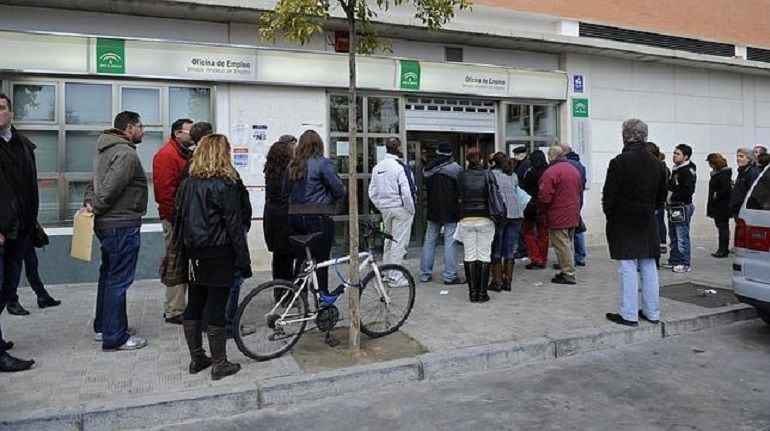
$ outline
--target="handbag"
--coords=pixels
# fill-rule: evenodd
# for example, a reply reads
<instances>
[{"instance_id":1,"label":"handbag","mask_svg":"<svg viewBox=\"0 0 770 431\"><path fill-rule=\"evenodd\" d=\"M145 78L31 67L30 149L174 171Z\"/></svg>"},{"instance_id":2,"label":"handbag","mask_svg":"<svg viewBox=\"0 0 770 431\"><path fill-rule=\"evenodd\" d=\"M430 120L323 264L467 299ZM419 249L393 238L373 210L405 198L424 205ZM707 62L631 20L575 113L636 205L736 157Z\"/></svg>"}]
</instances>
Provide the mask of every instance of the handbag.
<instances>
[{"instance_id":1,"label":"handbag","mask_svg":"<svg viewBox=\"0 0 770 431\"><path fill-rule=\"evenodd\" d=\"M684 223L686 219L686 213L685 204L677 202L673 202L668 204L668 216L669 222L675 224Z\"/></svg>"},{"instance_id":2,"label":"handbag","mask_svg":"<svg viewBox=\"0 0 770 431\"><path fill-rule=\"evenodd\" d=\"M32 240L34 248L42 248L50 244L49 238L40 224L36 221L35 229L32 236Z\"/></svg>"},{"instance_id":3,"label":"handbag","mask_svg":"<svg viewBox=\"0 0 770 431\"><path fill-rule=\"evenodd\" d=\"M488 201L490 217L497 225L504 224L507 220L507 210L506 205L496 180L491 172L487 172L486 180L488 192Z\"/></svg>"},{"instance_id":4,"label":"handbag","mask_svg":"<svg viewBox=\"0 0 770 431\"><path fill-rule=\"evenodd\" d=\"M161 262L159 270L160 277L163 284L169 287L187 283L188 281L188 262L185 256L182 238L183 218L177 214L174 218L174 223L172 228L171 237L164 257ZM185 208L186 198L186 188L177 192L181 194L182 200L181 205L176 209L181 210Z\"/></svg>"}]
</instances>

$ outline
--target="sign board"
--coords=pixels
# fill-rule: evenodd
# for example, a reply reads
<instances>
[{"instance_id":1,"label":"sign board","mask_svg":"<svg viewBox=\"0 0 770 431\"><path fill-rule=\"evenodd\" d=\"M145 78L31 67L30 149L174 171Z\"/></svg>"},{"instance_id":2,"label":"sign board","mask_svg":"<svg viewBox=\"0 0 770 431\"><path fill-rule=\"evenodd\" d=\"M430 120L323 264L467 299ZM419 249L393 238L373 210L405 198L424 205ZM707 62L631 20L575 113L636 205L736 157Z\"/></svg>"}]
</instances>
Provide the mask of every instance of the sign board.
<instances>
[{"instance_id":1,"label":"sign board","mask_svg":"<svg viewBox=\"0 0 770 431\"><path fill-rule=\"evenodd\" d=\"M589 118L589 99L583 98L572 98L572 116L575 118Z\"/></svg>"},{"instance_id":2,"label":"sign board","mask_svg":"<svg viewBox=\"0 0 770 431\"><path fill-rule=\"evenodd\" d=\"M97 38L96 47L96 69L97 73L125 74L125 66L126 62L125 51L125 41L122 39L113 39Z\"/></svg>"},{"instance_id":3,"label":"sign board","mask_svg":"<svg viewBox=\"0 0 770 431\"><path fill-rule=\"evenodd\" d=\"M420 64L418 61L402 60L400 62L400 70L399 89L420 90L421 70Z\"/></svg>"},{"instance_id":4,"label":"sign board","mask_svg":"<svg viewBox=\"0 0 770 431\"><path fill-rule=\"evenodd\" d=\"M573 76L573 92L576 93L584 93L585 80L583 75L576 74L574 75Z\"/></svg>"}]
</instances>

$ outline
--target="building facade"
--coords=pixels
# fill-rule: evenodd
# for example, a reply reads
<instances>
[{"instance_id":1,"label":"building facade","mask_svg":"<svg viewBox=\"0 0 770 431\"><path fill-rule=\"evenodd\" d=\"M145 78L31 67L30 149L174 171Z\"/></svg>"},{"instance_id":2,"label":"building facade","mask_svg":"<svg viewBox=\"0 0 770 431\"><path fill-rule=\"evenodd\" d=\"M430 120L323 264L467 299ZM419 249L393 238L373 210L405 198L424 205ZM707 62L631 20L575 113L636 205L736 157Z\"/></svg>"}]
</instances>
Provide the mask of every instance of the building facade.
<instances>
[{"instance_id":1,"label":"building facade","mask_svg":"<svg viewBox=\"0 0 770 431\"><path fill-rule=\"evenodd\" d=\"M708 173L705 157L710 152L722 152L733 165L735 148L770 142L770 33L761 23L769 19L770 1L747 2L751 7L719 10L697 9L694 2L580 2L580 9L523 0L478 2L469 13L462 12L440 33L429 33L415 25L409 7L397 8L379 17L392 53L358 58L360 119L358 125L359 211L363 218L378 217L366 196L370 170L383 154L386 139L395 136L406 142L407 159L418 174L441 140L451 141L461 162L468 146L478 146L485 155L525 145L531 150L563 142L570 143L588 168L589 182L584 210L590 244L604 242L604 219L599 206L607 163L621 150L620 125L625 118L638 117L650 123L650 139L661 146L668 158L678 142L691 143L700 174L696 195L695 235L710 235L714 227L704 216ZM127 109L141 113L147 131L138 152L150 178L152 156L168 137L171 123L179 117L211 122L232 140L234 161L250 191L255 217L249 241L255 268L267 268L269 257L262 239L261 218L265 185L261 173L267 149L280 135L314 129L322 135L342 177L347 179L347 54L334 52L339 25L332 20L328 32L301 48L281 42L267 47L258 37L258 14L272 3L200 0L180 2L58 2L35 0L21 2L0 1L0 86L14 99L15 125L37 144L42 222L52 236L52 244L41 253L43 277L50 283L93 281L98 274L94 266L68 259L72 215L82 203L83 189L90 176L96 138L118 112ZM151 193L138 278L155 278L163 246L157 212ZM345 202L336 218L340 254L344 252L348 222ZM425 197L422 191L412 241L419 246L423 234ZM704 25L706 16L722 25Z\"/></svg>"}]
</instances>

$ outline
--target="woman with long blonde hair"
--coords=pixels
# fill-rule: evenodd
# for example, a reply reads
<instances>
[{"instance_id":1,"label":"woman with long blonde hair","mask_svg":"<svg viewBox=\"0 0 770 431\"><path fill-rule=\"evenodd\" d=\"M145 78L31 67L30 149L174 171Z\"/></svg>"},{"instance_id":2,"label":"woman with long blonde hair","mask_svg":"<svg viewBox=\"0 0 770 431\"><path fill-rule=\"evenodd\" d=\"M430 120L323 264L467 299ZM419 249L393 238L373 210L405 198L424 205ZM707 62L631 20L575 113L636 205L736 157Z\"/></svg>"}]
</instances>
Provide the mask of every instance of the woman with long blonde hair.
<instances>
[{"instance_id":1,"label":"woman with long blonde hair","mask_svg":"<svg viewBox=\"0 0 770 431\"><path fill-rule=\"evenodd\" d=\"M194 374L212 365L211 374L213 380L217 380L240 371L240 365L228 361L226 354L226 331L225 311L229 293L235 281L236 271L244 278L252 276L249 253L244 232L244 206L238 184L238 175L231 162L230 145L225 135L214 134L203 137L198 144L190 163L189 177L183 181L177 194L175 209L175 228L181 235L183 247L189 266L188 301L184 314L183 324L185 337L191 356L190 373ZM212 358L207 357L202 345L201 327L204 307L209 309L207 334Z\"/></svg>"}]
</instances>

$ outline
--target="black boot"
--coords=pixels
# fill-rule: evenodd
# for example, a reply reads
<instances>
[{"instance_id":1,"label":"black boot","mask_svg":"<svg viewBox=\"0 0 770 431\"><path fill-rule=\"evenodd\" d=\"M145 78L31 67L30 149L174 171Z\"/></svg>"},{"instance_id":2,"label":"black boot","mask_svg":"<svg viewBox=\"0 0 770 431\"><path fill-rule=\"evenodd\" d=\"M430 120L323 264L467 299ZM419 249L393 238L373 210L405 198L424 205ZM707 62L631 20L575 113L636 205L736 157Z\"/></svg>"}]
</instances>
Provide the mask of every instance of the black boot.
<instances>
[{"instance_id":1,"label":"black boot","mask_svg":"<svg viewBox=\"0 0 770 431\"><path fill-rule=\"evenodd\" d=\"M479 274L478 291L477 289L478 297L478 302L487 302L490 298L487 293L487 287L489 283L490 275L490 262L477 262L479 269Z\"/></svg>"},{"instance_id":2,"label":"black boot","mask_svg":"<svg viewBox=\"0 0 770 431\"><path fill-rule=\"evenodd\" d=\"M202 346L201 320L183 320L182 324L184 331L185 339L190 353L191 361L189 365L189 374L195 374L211 366L212 360L207 356L205 351Z\"/></svg>"},{"instance_id":3,"label":"black boot","mask_svg":"<svg viewBox=\"0 0 770 431\"><path fill-rule=\"evenodd\" d=\"M470 302L477 302L477 298L474 285L474 262L464 261L464 265L466 281L468 285L469 289L469 296Z\"/></svg>"},{"instance_id":4,"label":"black boot","mask_svg":"<svg viewBox=\"0 0 770 431\"><path fill-rule=\"evenodd\" d=\"M209 346L211 351L213 364L211 371L212 380L219 380L223 378L237 373L241 368L240 364L228 362L226 352L226 328L214 326L209 324L208 331Z\"/></svg>"},{"instance_id":5,"label":"black boot","mask_svg":"<svg viewBox=\"0 0 770 431\"><path fill-rule=\"evenodd\" d=\"M16 358L10 355L4 351L0 351L0 372L12 372L23 371L31 368L34 363L34 360L24 360Z\"/></svg>"}]
</instances>

